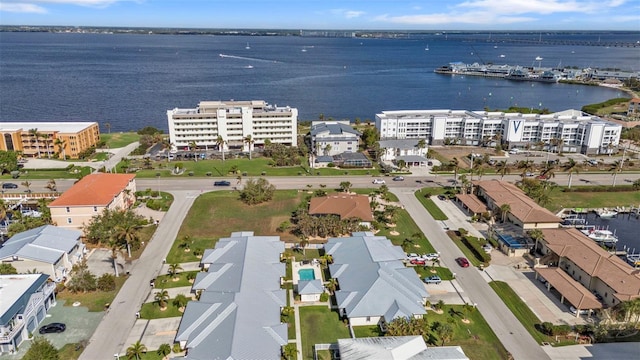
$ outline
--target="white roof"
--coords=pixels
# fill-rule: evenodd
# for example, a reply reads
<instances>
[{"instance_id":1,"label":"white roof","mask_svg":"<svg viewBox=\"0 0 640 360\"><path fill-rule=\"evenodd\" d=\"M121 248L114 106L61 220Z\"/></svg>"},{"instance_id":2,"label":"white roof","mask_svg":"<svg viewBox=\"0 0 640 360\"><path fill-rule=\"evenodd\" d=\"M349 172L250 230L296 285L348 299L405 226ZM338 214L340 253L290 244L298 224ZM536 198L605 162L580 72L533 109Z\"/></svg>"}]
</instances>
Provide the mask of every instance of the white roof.
<instances>
[{"instance_id":1,"label":"white roof","mask_svg":"<svg viewBox=\"0 0 640 360\"><path fill-rule=\"evenodd\" d=\"M74 133L79 132L97 123L98 122L0 122L0 131L16 131L21 129L25 131L36 128L41 132L53 132L55 131L63 133Z\"/></svg>"},{"instance_id":2,"label":"white roof","mask_svg":"<svg viewBox=\"0 0 640 360\"><path fill-rule=\"evenodd\" d=\"M341 359L346 360L364 360L368 359L387 360L468 360L460 346L433 347L428 348L422 336L393 336L391 337L380 337L345 339L338 339L338 345Z\"/></svg>"},{"instance_id":3,"label":"white roof","mask_svg":"<svg viewBox=\"0 0 640 360\"><path fill-rule=\"evenodd\" d=\"M45 276L46 281L46 275L40 274L19 274L17 275L0 275L0 300L0 316L4 316L7 311L18 302L27 291L39 281L41 277Z\"/></svg>"}]
</instances>

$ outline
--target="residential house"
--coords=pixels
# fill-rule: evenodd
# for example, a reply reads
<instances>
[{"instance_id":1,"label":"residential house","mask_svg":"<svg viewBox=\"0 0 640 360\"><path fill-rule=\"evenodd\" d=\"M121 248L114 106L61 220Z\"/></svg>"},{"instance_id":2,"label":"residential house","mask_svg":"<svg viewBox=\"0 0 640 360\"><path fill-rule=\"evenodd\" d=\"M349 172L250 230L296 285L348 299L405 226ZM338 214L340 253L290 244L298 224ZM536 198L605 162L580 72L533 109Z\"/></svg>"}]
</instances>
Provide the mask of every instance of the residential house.
<instances>
[{"instance_id":1,"label":"residential house","mask_svg":"<svg viewBox=\"0 0 640 360\"><path fill-rule=\"evenodd\" d=\"M310 132L311 138L311 152L318 156L324 155L329 156L336 155L345 152L357 152L361 133L356 130L350 125L349 121L313 121Z\"/></svg>"},{"instance_id":2,"label":"residential house","mask_svg":"<svg viewBox=\"0 0 640 360\"><path fill-rule=\"evenodd\" d=\"M425 147L419 147L420 139L413 139L409 138L407 139L394 139L380 140L379 143L381 154L380 158L384 161L391 161L397 164L401 160L405 162L406 166L427 166L428 160L426 157L428 150L425 142Z\"/></svg>"},{"instance_id":3,"label":"residential house","mask_svg":"<svg viewBox=\"0 0 640 360\"><path fill-rule=\"evenodd\" d=\"M127 209L135 202L135 194L136 190L135 175L131 174L120 174L94 173L84 177L47 206L50 210L53 223L62 228L82 230L94 216L101 215L105 209L114 210L118 209L122 210Z\"/></svg>"},{"instance_id":4,"label":"residential house","mask_svg":"<svg viewBox=\"0 0 640 360\"><path fill-rule=\"evenodd\" d=\"M640 116L640 98L634 98L629 101L629 104L627 114L629 116Z\"/></svg>"},{"instance_id":5,"label":"residential house","mask_svg":"<svg viewBox=\"0 0 640 360\"><path fill-rule=\"evenodd\" d=\"M337 166L343 168L368 168L372 167L372 162L362 153L356 152L352 153L348 152L344 152L333 156L333 163Z\"/></svg>"},{"instance_id":6,"label":"residential house","mask_svg":"<svg viewBox=\"0 0 640 360\"><path fill-rule=\"evenodd\" d=\"M375 359L378 360L430 360L434 359L443 360L469 360L460 346L451 346L429 347L428 348L422 336L416 335L414 336L401 336L379 337L338 339L338 350L340 359L345 360Z\"/></svg>"},{"instance_id":7,"label":"residential house","mask_svg":"<svg viewBox=\"0 0 640 360\"><path fill-rule=\"evenodd\" d=\"M589 310L615 306L621 302L640 298L640 271L633 268L617 256L608 252L575 228L564 228L562 229L542 229L543 239L539 241L538 247L539 251L543 255L540 261L540 266L535 267L536 277L541 276L547 281L547 288L553 287L561 294L561 303L566 300L578 310Z\"/></svg>"},{"instance_id":8,"label":"residential house","mask_svg":"<svg viewBox=\"0 0 640 360\"><path fill-rule=\"evenodd\" d=\"M347 318L351 326L372 325L378 325L384 327L385 323L399 317L409 318L413 317L420 318L426 314L425 305L428 295L424 285L413 268L405 267L403 260L407 257L400 246L393 245L390 240L382 236L376 236L369 232L354 232L351 237L339 238L330 238L325 247L325 253L333 256L333 263L329 268L332 277L337 279L339 286L339 290L335 292L336 300L340 315Z\"/></svg>"},{"instance_id":9,"label":"residential house","mask_svg":"<svg viewBox=\"0 0 640 360\"><path fill-rule=\"evenodd\" d=\"M286 306L286 291L280 288L282 279L285 275L285 265L279 261L284 249L284 243L276 236L254 236L254 232L233 232L229 238L221 238L213 249L207 249L200 262L207 271L198 273L191 291L200 293L199 300L189 302L182 317L175 340L186 351L188 360L229 359L281 359L282 347L288 343L287 325L280 322L281 309Z\"/></svg>"},{"instance_id":10,"label":"residential house","mask_svg":"<svg viewBox=\"0 0 640 360\"><path fill-rule=\"evenodd\" d=\"M61 158L70 158L77 159L82 152L96 145L100 140L99 125L95 122L0 122L0 150L9 151L19 151L26 157L52 158L57 154Z\"/></svg>"},{"instance_id":11,"label":"residential house","mask_svg":"<svg viewBox=\"0 0 640 360\"><path fill-rule=\"evenodd\" d=\"M45 318L50 307L56 305L55 292L55 283L49 281L49 276L44 274L22 274L18 275L0 275L0 354L14 353L23 341L28 339L30 334L34 334L39 325Z\"/></svg>"},{"instance_id":12,"label":"residential house","mask_svg":"<svg viewBox=\"0 0 640 360\"><path fill-rule=\"evenodd\" d=\"M369 228L374 219L368 196L364 195L358 195L341 194L322 197L314 197L310 199L309 212L310 215L339 215L341 220L352 218L356 218L361 221L360 225Z\"/></svg>"},{"instance_id":13,"label":"residential house","mask_svg":"<svg viewBox=\"0 0 640 360\"><path fill-rule=\"evenodd\" d=\"M77 230L60 228L50 225L45 225L16 234L6 241L0 249L0 262L10 264L20 273L25 273L33 271L47 275L56 282L61 281L69 274L74 264L83 259L85 247L81 240L82 232Z\"/></svg>"}]
</instances>

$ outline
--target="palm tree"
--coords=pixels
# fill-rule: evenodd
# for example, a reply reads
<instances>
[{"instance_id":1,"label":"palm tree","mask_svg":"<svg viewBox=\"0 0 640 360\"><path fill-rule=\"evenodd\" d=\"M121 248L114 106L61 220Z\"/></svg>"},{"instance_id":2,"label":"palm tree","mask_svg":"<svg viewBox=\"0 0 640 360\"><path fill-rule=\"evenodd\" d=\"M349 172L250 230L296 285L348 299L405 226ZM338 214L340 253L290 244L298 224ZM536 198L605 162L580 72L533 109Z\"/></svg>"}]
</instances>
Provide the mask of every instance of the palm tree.
<instances>
[{"instance_id":1,"label":"palm tree","mask_svg":"<svg viewBox=\"0 0 640 360\"><path fill-rule=\"evenodd\" d=\"M441 347L442 345L443 347L446 342L450 341L453 336L454 331L452 326L450 324L446 323L440 323L435 327L435 331L438 337L440 338L441 342Z\"/></svg>"},{"instance_id":2,"label":"palm tree","mask_svg":"<svg viewBox=\"0 0 640 360\"><path fill-rule=\"evenodd\" d=\"M156 292L154 296L154 300L157 302L160 307L161 312L162 311L166 310L167 302L169 298L168 290L162 289L161 290Z\"/></svg>"},{"instance_id":3,"label":"palm tree","mask_svg":"<svg viewBox=\"0 0 640 360\"><path fill-rule=\"evenodd\" d=\"M571 188L572 177L573 173L574 173L578 174L581 168L580 169L580 164L574 160L575 159L570 158L567 163L563 165L562 169L568 173L569 174L568 187L569 188Z\"/></svg>"},{"instance_id":4,"label":"palm tree","mask_svg":"<svg viewBox=\"0 0 640 360\"><path fill-rule=\"evenodd\" d=\"M120 252L120 246L119 242L114 239L113 239L109 241L109 246L111 250L111 255L115 272L115 276L117 277L119 276L117 264L117 259L118 255Z\"/></svg>"},{"instance_id":5,"label":"palm tree","mask_svg":"<svg viewBox=\"0 0 640 360\"><path fill-rule=\"evenodd\" d=\"M221 151L222 155L222 159L224 162L225 158L225 151L224 147L226 143L226 142L222 136L220 135L219 134L216 140L216 143L218 147L219 151Z\"/></svg>"},{"instance_id":6,"label":"palm tree","mask_svg":"<svg viewBox=\"0 0 640 360\"><path fill-rule=\"evenodd\" d=\"M66 151L65 153L66 142L65 140L58 138L54 141L54 145L58 148L58 153L63 155L63 160L67 161L66 160Z\"/></svg>"},{"instance_id":7,"label":"palm tree","mask_svg":"<svg viewBox=\"0 0 640 360\"><path fill-rule=\"evenodd\" d=\"M616 186L616 182L617 174L621 172L622 172L623 164L623 162L619 160L618 160L611 164L611 165L608 171L613 173L613 181L612 186L614 187Z\"/></svg>"},{"instance_id":8,"label":"palm tree","mask_svg":"<svg viewBox=\"0 0 640 360\"><path fill-rule=\"evenodd\" d=\"M173 299L172 304L177 307L180 312L184 312L184 308L185 308L188 302L188 300L186 296L182 294L179 294Z\"/></svg>"},{"instance_id":9,"label":"palm tree","mask_svg":"<svg viewBox=\"0 0 640 360\"><path fill-rule=\"evenodd\" d=\"M31 191L30 187L32 183L27 180L21 183L21 185L25 186L27 188L27 192L30 193L31 193Z\"/></svg>"},{"instance_id":10,"label":"palm tree","mask_svg":"<svg viewBox=\"0 0 640 360\"><path fill-rule=\"evenodd\" d=\"M51 158L50 145L49 139L51 135L47 133L44 133L40 135L45 141L46 146L47 150L47 156L49 159Z\"/></svg>"},{"instance_id":11,"label":"palm tree","mask_svg":"<svg viewBox=\"0 0 640 360\"><path fill-rule=\"evenodd\" d=\"M352 185L349 181L344 181L339 184L341 185L339 185L343 192L349 192Z\"/></svg>"},{"instance_id":12,"label":"palm tree","mask_svg":"<svg viewBox=\"0 0 640 360\"><path fill-rule=\"evenodd\" d=\"M454 189L457 189L458 172L459 168L459 160L455 157L454 156L450 162L450 166L453 168L454 172Z\"/></svg>"},{"instance_id":13,"label":"palm tree","mask_svg":"<svg viewBox=\"0 0 640 360\"><path fill-rule=\"evenodd\" d=\"M37 128L32 128L34 129L29 129L28 132L35 140L37 149L37 157L40 158L39 141L40 133L39 133Z\"/></svg>"},{"instance_id":14,"label":"palm tree","mask_svg":"<svg viewBox=\"0 0 640 360\"><path fill-rule=\"evenodd\" d=\"M127 348L126 353L127 359L131 359L136 358L134 359L139 360L142 355L147 352L147 347L138 340L133 344L131 346Z\"/></svg>"},{"instance_id":15,"label":"palm tree","mask_svg":"<svg viewBox=\"0 0 640 360\"><path fill-rule=\"evenodd\" d=\"M420 150L426 148L427 146L426 140L424 139L420 139L417 144L417 148Z\"/></svg>"},{"instance_id":16,"label":"palm tree","mask_svg":"<svg viewBox=\"0 0 640 360\"><path fill-rule=\"evenodd\" d=\"M640 190L640 179L633 181L632 188L635 190Z\"/></svg>"},{"instance_id":17,"label":"palm tree","mask_svg":"<svg viewBox=\"0 0 640 360\"><path fill-rule=\"evenodd\" d=\"M298 245L301 249L302 247L303 255L305 255L305 250L307 245L308 246L309 245L309 241L306 236L305 238L304 236L302 237L301 237L298 243Z\"/></svg>"},{"instance_id":18,"label":"palm tree","mask_svg":"<svg viewBox=\"0 0 640 360\"><path fill-rule=\"evenodd\" d=\"M250 161L252 158L252 151L253 145L255 142L255 140L251 137L253 136L249 134L243 139L244 143L246 143L248 147L249 157Z\"/></svg>"},{"instance_id":19,"label":"palm tree","mask_svg":"<svg viewBox=\"0 0 640 360\"><path fill-rule=\"evenodd\" d=\"M136 243L139 239L138 233L136 227L130 224L122 224L124 225L119 225L115 227L115 231L114 235L116 240L119 244L123 244L126 245L128 257L131 258L131 243Z\"/></svg>"},{"instance_id":20,"label":"palm tree","mask_svg":"<svg viewBox=\"0 0 640 360\"><path fill-rule=\"evenodd\" d=\"M195 160L197 163L197 158L196 154L197 148L197 144L195 141L191 141L189 144L189 149L191 152L194 158L194 162Z\"/></svg>"},{"instance_id":21,"label":"palm tree","mask_svg":"<svg viewBox=\"0 0 640 360\"><path fill-rule=\"evenodd\" d=\"M330 154L332 147L330 144L326 144L326 146L322 149L325 156L328 156Z\"/></svg>"},{"instance_id":22,"label":"palm tree","mask_svg":"<svg viewBox=\"0 0 640 360\"><path fill-rule=\"evenodd\" d=\"M527 232L530 237L534 240L535 240L535 244L533 249L534 253L537 249L539 240L543 239L544 237L542 231L539 229L532 229Z\"/></svg>"},{"instance_id":23,"label":"palm tree","mask_svg":"<svg viewBox=\"0 0 640 360\"><path fill-rule=\"evenodd\" d=\"M496 172L501 175L501 179L502 181L505 175L510 173L510 169L509 166L505 160L501 161L496 165Z\"/></svg>"},{"instance_id":24,"label":"palm tree","mask_svg":"<svg viewBox=\"0 0 640 360\"><path fill-rule=\"evenodd\" d=\"M468 319L468 316L475 308L472 304L466 303L463 306L463 311L465 315L465 319L469 320Z\"/></svg>"},{"instance_id":25,"label":"palm tree","mask_svg":"<svg viewBox=\"0 0 640 360\"><path fill-rule=\"evenodd\" d=\"M297 357L298 351L295 344L291 343L289 343L283 347L284 351L283 352L284 357L288 360L290 359L294 359Z\"/></svg>"},{"instance_id":26,"label":"palm tree","mask_svg":"<svg viewBox=\"0 0 640 360\"><path fill-rule=\"evenodd\" d=\"M330 294L333 294L338 288L338 282L336 278L331 278L326 284L325 286L328 291L329 289Z\"/></svg>"},{"instance_id":27,"label":"palm tree","mask_svg":"<svg viewBox=\"0 0 640 360\"><path fill-rule=\"evenodd\" d=\"M172 263L171 265L170 263L168 270L168 274L175 280L176 280L180 270L183 270L179 263Z\"/></svg>"},{"instance_id":28,"label":"palm tree","mask_svg":"<svg viewBox=\"0 0 640 360\"><path fill-rule=\"evenodd\" d=\"M161 356L162 356L164 360L171 352L171 348L170 344L164 343L160 345L156 353Z\"/></svg>"},{"instance_id":29,"label":"palm tree","mask_svg":"<svg viewBox=\"0 0 640 360\"><path fill-rule=\"evenodd\" d=\"M397 163L399 170L402 171L406 166L406 161L401 159L402 160L398 160Z\"/></svg>"},{"instance_id":30,"label":"palm tree","mask_svg":"<svg viewBox=\"0 0 640 360\"><path fill-rule=\"evenodd\" d=\"M510 204L504 204L500 206L500 211L502 215L502 220L503 224L506 220L508 214L511 210Z\"/></svg>"}]
</instances>

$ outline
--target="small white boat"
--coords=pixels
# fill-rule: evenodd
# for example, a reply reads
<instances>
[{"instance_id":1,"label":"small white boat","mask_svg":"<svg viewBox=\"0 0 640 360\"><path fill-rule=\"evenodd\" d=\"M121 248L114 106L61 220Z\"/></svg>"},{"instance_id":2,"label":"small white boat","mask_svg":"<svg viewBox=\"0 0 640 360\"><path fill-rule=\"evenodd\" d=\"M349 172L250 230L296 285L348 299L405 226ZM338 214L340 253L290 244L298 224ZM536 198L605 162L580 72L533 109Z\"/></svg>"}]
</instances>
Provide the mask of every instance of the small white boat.
<instances>
[{"instance_id":1,"label":"small white boat","mask_svg":"<svg viewBox=\"0 0 640 360\"><path fill-rule=\"evenodd\" d=\"M249 69L253 69L255 67L251 65L248 65L243 68Z\"/></svg>"},{"instance_id":2,"label":"small white boat","mask_svg":"<svg viewBox=\"0 0 640 360\"><path fill-rule=\"evenodd\" d=\"M506 57L503 53L502 55L501 53L500 58L505 58Z\"/></svg>"},{"instance_id":3,"label":"small white boat","mask_svg":"<svg viewBox=\"0 0 640 360\"><path fill-rule=\"evenodd\" d=\"M598 216L602 218L612 218L616 216L617 215L617 211L605 208L601 209L599 209L595 211Z\"/></svg>"},{"instance_id":4,"label":"small white boat","mask_svg":"<svg viewBox=\"0 0 640 360\"><path fill-rule=\"evenodd\" d=\"M618 239L616 235L612 232L606 229L590 228L588 229L584 229L580 231L591 239L599 243L606 245L613 245L617 243Z\"/></svg>"},{"instance_id":5,"label":"small white boat","mask_svg":"<svg viewBox=\"0 0 640 360\"><path fill-rule=\"evenodd\" d=\"M429 46L428 45L425 47L425 51L429 51Z\"/></svg>"},{"instance_id":6,"label":"small white boat","mask_svg":"<svg viewBox=\"0 0 640 360\"><path fill-rule=\"evenodd\" d=\"M250 49L250 46L248 42L247 43L245 47L245 49Z\"/></svg>"},{"instance_id":7,"label":"small white boat","mask_svg":"<svg viewBox=\"0 0 640 360\"><path fill-rule=\"evenodd\" d=\"M535 58L535 61L541 61L544 59L542 57L538 56Z\"/></svg>"}]
</instances>

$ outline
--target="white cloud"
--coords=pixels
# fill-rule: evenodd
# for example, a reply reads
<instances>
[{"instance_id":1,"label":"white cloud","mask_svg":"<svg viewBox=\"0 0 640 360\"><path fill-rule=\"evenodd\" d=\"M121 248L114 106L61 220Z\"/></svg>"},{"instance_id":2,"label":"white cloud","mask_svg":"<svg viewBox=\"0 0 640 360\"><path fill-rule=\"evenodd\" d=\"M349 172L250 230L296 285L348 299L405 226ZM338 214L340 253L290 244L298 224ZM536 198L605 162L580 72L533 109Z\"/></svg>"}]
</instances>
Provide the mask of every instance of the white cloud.
<instances>
[{"instance_id":1,"label":"white cloud","mask_svg":"<svg viewBox=\"0 0 640 360\"><path fill-rule=\"evenodd\" d=\"M139 2L142 0L27 0L27 2L20 0L5 0L2 4L2 9L6 8L29 9L41 9L41 12L46 12L46 8L42 7L51 4L71 5L100 8L104 8L116 3L124 1L135 2ZM24 12L35 12L33 11L21 11Z\"/></svg>"},{"instance_id":2,"label":"white cloud","mask_svg":"<svg viewBox=\"0 0 640 360\"><path fill-rule=\"evenodd\" d=\"M38 13L42 14L47 13L46 9L40 6L34 4L20 3L0 3L0 12L24 13Z\"/></svg>"},{"instance_id":3,"label":"white cloud","mask_svg":"<svg viewBox=\"0 0 640 360\"><path fill-rule=\"evenodd\" d=\"M457 7L462 8L478 9L482 11L490 11L499 14L519 14L530 13L537 14L570 13L591 13L603 11L613 7L617 7L625 3L627 0L613 0L605 2L592 1L567 0L569 1L561 0L472 0L458 4Z\"/></svg>"},{"instance_id":4,"label":"white cloud","mask_svg":"<svg viewBox=\"0 0 640 360\"><path fill-rule=\"evenodd\" d=\"M348 19L356 18L361 16L365 14L365 12L361 11L352 10L340 9L333 9L332 8L331 13L338 16L342 16Z\"/></svg>"},{"instance_id":5,"label":"white cloud","mask_svg":"<svg viewBox=\"0 0 640 360\"><path fill-rule=\"evenodd\" d=\"M508 24L536 21L538 19L530 17L500 16L496 16L495 14L483 12L468 12L457 14L450 13L430 14L421 14L413 15L393 16L383 15L374 19L378 21L400 24L411 25L431 25L454 24L476 24L480 25L487 24Z\"/></svg>"}]
</instances>

